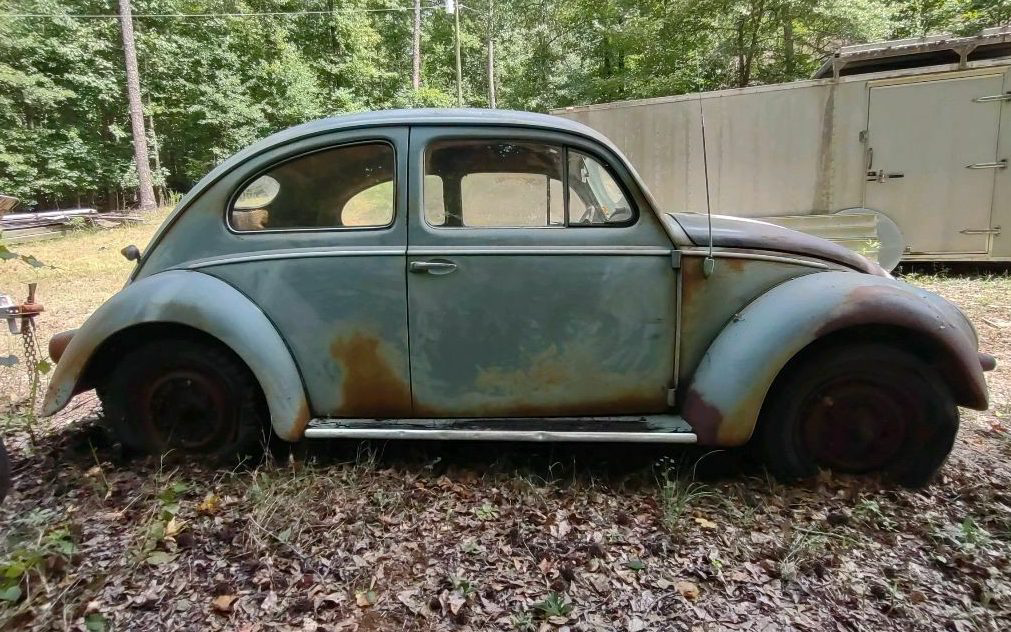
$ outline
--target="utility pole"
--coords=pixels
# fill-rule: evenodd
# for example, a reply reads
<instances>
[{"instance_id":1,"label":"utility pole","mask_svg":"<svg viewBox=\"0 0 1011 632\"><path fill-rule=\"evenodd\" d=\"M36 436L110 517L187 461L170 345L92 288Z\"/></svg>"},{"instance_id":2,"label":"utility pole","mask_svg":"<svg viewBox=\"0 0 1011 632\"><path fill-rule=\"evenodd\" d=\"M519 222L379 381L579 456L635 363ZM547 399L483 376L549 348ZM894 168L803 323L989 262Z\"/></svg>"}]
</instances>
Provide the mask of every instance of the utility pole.
<instances>
[{"instance_id":1,"label":"utility pole","mask_svg":"<svg viewBox=\"0 0 1011 632\"><path fill-rule=\"evenodd\" d=\"M459 5L458 0L453 0L455 40L456 73L457 91L457 107L463 107L462 73L461 52L460 36Z\"/></svg>"},{"instance_id":2,"label":"utility pole","mask_svg":"<svg viewBox=\"0 0 1011 632\"><path fill-rule=\"evenodd\" d=\"M412 85L415 91L419 90L421 83L421 0L414 0L413 46L413 68Z\"/></svg>"},{"instance_id":3,"label":"utility pole","mask_svg":"<svg viewBox=\"0 0 1011 632\"><path fill-rule=\"evenodd\" d=\"M487 70L488 96L489 108L496 109L495 61L494 60L494 32L495 28L494 19L494 13L495 7L494 0L489 0L489 5L487 29Z\"/></svg>"},{"instance_id":4,"label":"utility pole","mask_svg":"<svg viewBox=\"0 0 1011 632\"><path fill-rule=\"evenodd\" d=\"M136 53L130 0L119 0L120 18L125 60L128 99L134 149L135 164L138 178L139 200L139 209L147 212L156 208L144 121L139 76Z\"/></svg>"}]
</instances>

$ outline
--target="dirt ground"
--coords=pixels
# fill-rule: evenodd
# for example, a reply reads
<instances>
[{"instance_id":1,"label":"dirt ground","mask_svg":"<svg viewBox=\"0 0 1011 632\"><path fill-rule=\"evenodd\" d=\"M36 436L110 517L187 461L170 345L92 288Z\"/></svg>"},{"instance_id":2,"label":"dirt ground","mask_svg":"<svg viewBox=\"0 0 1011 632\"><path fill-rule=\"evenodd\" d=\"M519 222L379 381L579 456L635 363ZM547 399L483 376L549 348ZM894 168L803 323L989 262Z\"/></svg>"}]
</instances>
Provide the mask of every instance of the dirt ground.
<instances>
[{"instance_id":1,"label":"dirt ground","mask_svg":"<svg viewBox=\"0 0 1011 632\"><path fill-rule=\"evenodd\" d=\"M906 278L960 303L977 325L983 348L996 355L1001 366L989 376L993 405L985 414L965 410L957 445L938 482L923 491L896 490L872 480L826 475L805 484L781 486L735 453L615 446L336 442L320 444L299 459L228 471L210 469L198 463L126 458L104 432L90 393L80 396L74 413L36 424L32 443L22 414L0 417L13 461L15 490L0 508L0 630L399 630L432 629L599 630L1011 630L1011 276L1005 271L919 269ZM47 311L40 323L40 337L76 324L122 284L130 267L117 252L126 243L144 244L154 225L80 235L21 248L54 268L1 265L0 291L19 293L18 284L37 279ZM8 397L24 394L15 368L4 368Z\"/></svg>"}]
</instances>

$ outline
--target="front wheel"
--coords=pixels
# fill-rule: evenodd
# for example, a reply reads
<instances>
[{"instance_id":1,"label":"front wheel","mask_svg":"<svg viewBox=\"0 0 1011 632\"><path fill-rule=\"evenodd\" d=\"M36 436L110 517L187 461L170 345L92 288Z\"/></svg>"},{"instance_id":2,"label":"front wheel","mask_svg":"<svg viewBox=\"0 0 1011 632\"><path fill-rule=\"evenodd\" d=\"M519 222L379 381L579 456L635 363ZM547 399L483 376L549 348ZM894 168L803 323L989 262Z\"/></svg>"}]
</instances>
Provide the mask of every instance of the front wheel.
<instances>
[{"instance_id":1,"label":"front wheel","mask_svg":"<svg viewBox=\"0 0 1011 632\"><path fill-rule=\"evenodd\" d=\"M259 387L247 367L229 350L221 346L184 339L153 341L135 348L124 355L98 390L106 418L125 447L138 452L150 454L177 453L185 455L202 455L220 461L239 460L260 454L267 429Z\"/></svg>"},{"instance_id":2,"label":"front wheel","mask_svg":"<svg viewBox=\"0 0 1011 632\"><path fill-rule=\"evenodd\" d=\"M903 349L879 343L828 346L792 364L778 380L763 409L756 440L766 466L781 479L806 478L816 473L819 467L853 473L881 472L902 484L915 487L928 484L943 464L952 448L959 423L957 407L946 385L934 370L921 359Z\"/></svg>"}]
</instances>

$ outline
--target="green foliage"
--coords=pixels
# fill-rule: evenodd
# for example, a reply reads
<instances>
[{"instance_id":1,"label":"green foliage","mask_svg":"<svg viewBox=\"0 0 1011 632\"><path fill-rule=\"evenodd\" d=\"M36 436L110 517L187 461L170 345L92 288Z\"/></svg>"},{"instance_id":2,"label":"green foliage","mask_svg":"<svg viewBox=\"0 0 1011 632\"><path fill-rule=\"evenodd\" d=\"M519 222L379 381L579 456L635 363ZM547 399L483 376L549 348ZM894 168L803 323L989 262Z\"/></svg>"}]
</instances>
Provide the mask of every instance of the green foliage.
<instances>
[{"instance_id":1,"label":"green foliage","mask_svg":"<svg viewBox=\"0 0 1011 632\"><path fill-rule=\"evenodd\" d=\"M535 604L534 608L539 611L545 617L566 617L573 611L573 605L567 601L564 595L554 592L550 592L544 600Z\"/></svg>"},{"instance_id":2,"label":"green foliage","mask_svg":"<svg viewBox=\"0 0 1011 632\"><path fill-rule=\"evenodd\" d=\"M35 509L13 519L5 528L3 537L0 541L0 602L17 602L23 597L22 584L27 576L46 574L47 569L63 567L75 552L75 545L71 531L66 524L60 522L51 510Z\"/></svg>"},{"instance_id":3,"label":"green foliage","mask_svg":"<svg viewBox=\"0 0 1011 632\"><path fill-rule=\"evenodd\" d=\"M412 15L409 0L132 0L149 141L157 157L156 184L166 195L187 190L209 169L245 145L274 131L318 117L368 109L453 106L456 101L453 19L437 2L425 1L422 36L422 86L411 88ZM470 0L461 11L464 106L488 105L487 40L495 38L498 107L540 111L573 104L648 97L806 78L832 50L844 44L946 31L962 34L1011 20L1011 4L1004 0ZM116 5L105 0L0 0L0 192L21 197L27 207L80 205L115 207L131 204L135 182L119 23L115 17L88 19L68 16L114 14ZM267 16L149 17L153 14L253 13L323 11L323 13ZM11 17L20 13L44 13L53 18Z\"/></svg>"}]
</instances>

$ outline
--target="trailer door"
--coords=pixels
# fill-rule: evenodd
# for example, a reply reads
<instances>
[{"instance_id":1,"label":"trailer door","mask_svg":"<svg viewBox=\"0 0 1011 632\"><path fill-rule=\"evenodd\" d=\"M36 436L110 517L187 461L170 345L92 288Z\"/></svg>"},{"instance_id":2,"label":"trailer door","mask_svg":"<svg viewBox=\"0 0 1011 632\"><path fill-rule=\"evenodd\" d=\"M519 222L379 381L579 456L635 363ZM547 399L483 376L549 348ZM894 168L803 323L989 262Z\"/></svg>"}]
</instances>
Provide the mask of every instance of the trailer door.
<instances>
[{"instance_id":1,"label":"trailer door","mask_svg":"<svg viewBox=\"0 0 1011 632\"><path fill-rule=\"evenodd\" d=\"M979 98L1002 94L1003 75L989 75L871 87L869 98L865 206L882 211L897 223L904 236L908 253L966 254L987 253L992 230L991 217L995 172L1007 165L998 161L997 148L1000 100Z\"/></svg>"}]
</instances>

